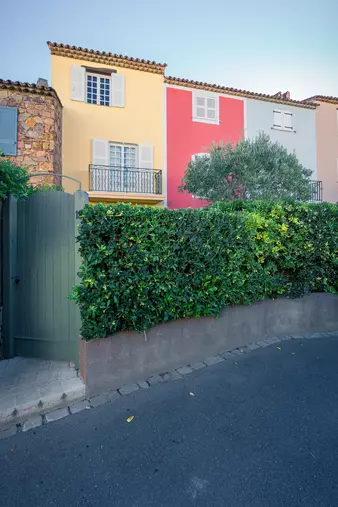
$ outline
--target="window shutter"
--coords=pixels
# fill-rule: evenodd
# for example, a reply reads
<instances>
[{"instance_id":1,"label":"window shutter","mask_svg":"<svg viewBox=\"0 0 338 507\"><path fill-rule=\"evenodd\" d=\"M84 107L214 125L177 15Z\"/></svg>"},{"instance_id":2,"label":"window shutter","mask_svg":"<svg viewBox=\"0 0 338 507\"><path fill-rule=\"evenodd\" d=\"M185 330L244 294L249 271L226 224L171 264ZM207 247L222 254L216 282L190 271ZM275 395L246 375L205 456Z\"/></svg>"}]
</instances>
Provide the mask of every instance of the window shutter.
<instances>
[{"instance_id":1,"label":"window shutter","mask_svg":"<svg viewBox=\"0 0 338 507\"><path fill-rule=\"evenodd\" d=\"M286 112L284 112L283 117L283 125L284 129L289 130L293 130L293 117L292 113Z\"/></svg>"},{"instance_id":2,"label":"window shutter","mask_svg":"<svg viewBox=\"0 0 338 507\"><path fill-rule=\"evenodd\" d=\"M210 158L210 153L201 152L201 153L194 154L191 156L191 160L194 161L195 161L196 158L201 157L206 157Z\"/></svg>"},{"instance_id":3,"label":"window shutter","mask_svg":"<svg viewBox=\"0 0 338 507\"><path fill-rule=\"evenodd\" d=\"M17 156L17 119L18 113L17 108L7 107L0 107L0 150L6 155Z\"/></svg>"},{"instance_id":4,"label":"window shutter","mask_svg":"<svg viewBox=\"0 0 338 507\"><path fill-rule=\"evenodd\" d=\"M139 145L139 166L140 168L149 169L153 169L153 146L151 145Z\"/></svg>"},{"instance_id":5,"label":"window shutter","mask_svg":"<svg viewBox=\"0 0 338 507\"><path fill-rule=\"evenodd\" d=\"M92 164L95 165L105 165L105 166L109 165L109 145L108 141L104 140L94 139L92 141Z\"/></svg>"},{"instance_id":6,"label":"window shutter","mask_svg":"<svg viewBox=\"0 0 338 507\"><path fill-rule=\"evenodd\" d=\"M84 67L72 65L71 68L71 99L79 101L85 101L85 84L86 70Z\"/></svg>"},{"instance_id":7,"label":"window shutter","mask_svg":"<svg viewBox=\"0 0 338 507\"><path fill-rule=\"evenodd\" d=\"M277 110L274 110L273 113L273 126L276 127L282 128L282 115L281 111Z\"/></svg>"},{"instance_id":8,"label":"window shutter","mask_svg":"<svg viewBox=\"0 0 338 507\"><path fill-rule=\"evenodd\" d=\"M111 75L111 106L120 107L124 107L125 105L125 79L124 75L113 73Z\"/></svg>"}]
</instances>

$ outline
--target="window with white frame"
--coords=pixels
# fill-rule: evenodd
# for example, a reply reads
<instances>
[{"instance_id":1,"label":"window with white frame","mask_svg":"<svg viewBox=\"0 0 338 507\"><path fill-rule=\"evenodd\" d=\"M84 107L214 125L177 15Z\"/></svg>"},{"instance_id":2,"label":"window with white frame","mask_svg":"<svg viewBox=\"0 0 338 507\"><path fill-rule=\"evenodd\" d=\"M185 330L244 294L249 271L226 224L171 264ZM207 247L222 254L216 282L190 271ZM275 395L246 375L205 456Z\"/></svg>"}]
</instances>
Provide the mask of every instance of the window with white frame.
<instances>
[{"instance_id":1,"label":"window with white frame","mask_svg":"<svg viewBox=\"0 0 338 507\"><path fill-rule=\"evenodd\" d=\"M110 104L110 78L93 74L87 74L86 99L87 103L94 104L109 106Z\"/></svg>"},{"instance_id":2,"label":"window with white frame","mask_svg":"<svg viewBox=\"0 0 338 507\"><path fill-rule=\"evenodd\" d=\"M114 71L110 74L105 72L100 73L98 72L90 72L86 67L73 65L71 67L71 99L97 105L121 107L125 107L125 78L123 74L119 74Z\"/></svg>"},{"instance_id":3,"label":"window with white frame","mask_svg":"<svg viewBox=\"0 0 338 507\"><path fill-rule=\"evenodd\" d=\"M109 149L110 163L110 167L126 168L130 168L132 169L137 167L137 145L118 144L110 143Z\"/></svg>"},{"instance_id":4,"label":"window with white frame","mask_svg":"<svg viewBox=\"0 0 338 507\"><path fill-rule=\"evenodd\" d=\"M275 109L273 112L273 128L276 129L287 131L293 131L295 130L294 125L294 119L293 114L292 112L283 110Z\"/></svg>"},{"instance_id":5,"label":"window with white frame","mask_svg":"<svg viewBox=\"0 0 338 507\"><path fill-rule=\"evenodd\" d=\"M118 144L110 143L109 148L109 188L116 191L121 191L125 190L132 191L136 190L138 182L139 176L136 171L137 165L137 145Z\"/></svg>"},{"instance_id":6,"label":"window with white frame","mask_svg":"<svg viewBox=\"0 0 338 507\"><path fill-rule=\"evenodd\" d=\"M192 93L193 99L193 121L208 123L219 124L219 99L218 95L214 94L208 94L207 92L195 91Z\"/></svg>"}]
</instances>

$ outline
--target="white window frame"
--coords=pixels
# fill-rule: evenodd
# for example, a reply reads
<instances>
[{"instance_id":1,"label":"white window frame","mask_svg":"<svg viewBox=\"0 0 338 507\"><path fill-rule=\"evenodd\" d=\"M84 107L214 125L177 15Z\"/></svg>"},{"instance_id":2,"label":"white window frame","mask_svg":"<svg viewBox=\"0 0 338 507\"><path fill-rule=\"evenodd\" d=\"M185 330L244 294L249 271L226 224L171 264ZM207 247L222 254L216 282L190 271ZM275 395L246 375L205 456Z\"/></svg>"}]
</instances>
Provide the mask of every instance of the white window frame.
<instances>
[{"instance_id":1,"label":"white window frame","mask_svg":"<svg viewBox=\"0 0 338 507\"><path fill-rule=\"evenodd\" d=\"M297 132L295 131L294 118L294 113L288 110L274 109L273 110L273 115L274 117L274 113L280 113L281 122L281 126L273 124L273 129L275 130L279 130L287 132ZM292 117L292 127L290 128L285 126L286 122L285 121L285 115L288 115ZM273 121L274 123L274 119L273 117Z\"/></svg>"},{"instance_id":2,"label":"white window frame","mask_svg":"<svg viewBox=\"0 0 338 507\"><path fill-rule=\"evenodd\" d=\"M111 94L112 84L111 77L110 75L98 74L90 72L86 72L85 85L85 101L87 104L94 105L99 105L104 107L108 107L111 106ZM96 103L94 102L88 102L88 76L95 77L98 79L97 88L97 99ZM100 104L100 81L99 81L101 78L110 80L109 81L109 103L107 104Z\"/></svg>"},{"instance_id":3,"label":"white window frame","mask_svg":"<svg viewBox=\"0 0 338 507\"><path fill-rule=\"evenodd\" d=\"M192 92L192 121L196 122L219 125L220 120L219 119L219 95L214 93L205 92L205 91L196 90ZM208 98L215 100L215 119L211 119L206 117L202 118L198 117L197 112L197 107L204 107L202 106L197 106L197 98L203 98L206 102ZM205 104L205 112L207 112L207 107ZM208 109L213 109L212 107Z\"/></svg>"},{"instance_id":4,"label":"white window frame","mask_svg":"<svg viewBox=\"0 0 338 507\"><path fill-rule=\"evenodd\" d=\"M138 169L138 159L139 155L138 151L138 144L126 143L112 142L114 141L108 143L109 147L109 166L110 164L110 148L111 146L125 148L125 147L130 148L135 148L135 169ZM121 155L122 153L121 162L121 168L126 168L124 167L130 168L130 166L125 166L124 163L124 151L122 148Z\"/></svg>"}]
</instances>

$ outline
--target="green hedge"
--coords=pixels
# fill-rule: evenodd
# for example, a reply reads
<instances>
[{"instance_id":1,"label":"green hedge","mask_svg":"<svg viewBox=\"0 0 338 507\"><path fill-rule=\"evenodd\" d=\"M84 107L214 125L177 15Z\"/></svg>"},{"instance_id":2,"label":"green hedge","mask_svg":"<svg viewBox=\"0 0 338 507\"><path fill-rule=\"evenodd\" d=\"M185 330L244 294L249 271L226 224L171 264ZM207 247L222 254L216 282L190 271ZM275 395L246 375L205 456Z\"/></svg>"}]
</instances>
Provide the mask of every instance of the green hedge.
<instances>
[{"instance_id":1,"label":"green hedge","mask_svg":"<svg viewBox=\"0 0 338 507\"><path fill-rule=\"evenodd\" d=\"M82 212L79 239L83 262L80 273L81 285L74 290L74 296L80 307L83 322L82 335L87 340L108 335L120 330L145 330L158 323L174 319L209 315L218 316L222 308L230 305L245 304L282 295L292 297L315 291L338 292L338 206L329 204L238 202L219 204L206 209L184 209L172 211L163 208L132 206L127 204L86 206Z\"/></svg>"}]
</instances>

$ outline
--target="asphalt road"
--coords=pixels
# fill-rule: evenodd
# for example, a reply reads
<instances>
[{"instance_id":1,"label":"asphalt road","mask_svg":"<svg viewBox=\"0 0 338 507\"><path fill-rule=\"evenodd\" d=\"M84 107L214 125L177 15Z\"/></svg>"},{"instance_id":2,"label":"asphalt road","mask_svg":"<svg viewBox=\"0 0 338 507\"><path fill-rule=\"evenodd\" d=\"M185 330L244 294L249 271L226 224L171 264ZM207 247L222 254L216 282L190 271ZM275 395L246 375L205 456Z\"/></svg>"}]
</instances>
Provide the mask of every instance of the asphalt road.
<instances>
[{"instance_id":1,"label":"asphalt road","mask_svg":"<svg viewBox=\"0 0 338 507\"><path fill-rule=\"evenodd\" d=\"M160 384L124 397L117 401L89 410L0 442L0 503L2 507L39 506L187 507L191 506L238 507L338 507L338 339L333 338L286 342L260 350L238 358L237 363L227 361L194 373L174 382ZM135 416L130 424L125 420L130 416Z\"/></svg>"}]
</instances>

